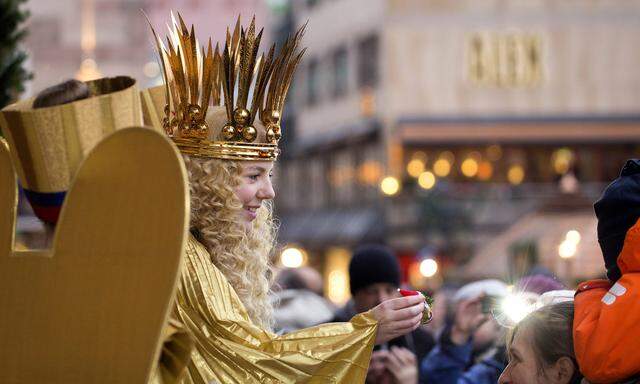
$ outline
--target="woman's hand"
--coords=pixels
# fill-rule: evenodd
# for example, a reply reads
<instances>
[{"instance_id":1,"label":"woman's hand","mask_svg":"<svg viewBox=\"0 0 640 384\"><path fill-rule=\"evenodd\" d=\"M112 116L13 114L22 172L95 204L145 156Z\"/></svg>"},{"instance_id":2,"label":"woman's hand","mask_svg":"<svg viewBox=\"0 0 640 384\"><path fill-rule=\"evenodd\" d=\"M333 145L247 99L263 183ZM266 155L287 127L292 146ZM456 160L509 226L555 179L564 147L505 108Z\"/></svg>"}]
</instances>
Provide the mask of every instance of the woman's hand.
<instances>
[{"instance_id":1,"label":"woman's hand","mask_svg":"<svg viewBox=\"0 0 640 384\"><path fill-rule=\"evenodd\" d=\"M372 315L378 321L378 328L375 343L381 344L415 330L420 324L422 317L422 313L425 308L425 298L421 295L402 297L388 300L383 302L371 310Z\"/></svg>"}]
</instances>

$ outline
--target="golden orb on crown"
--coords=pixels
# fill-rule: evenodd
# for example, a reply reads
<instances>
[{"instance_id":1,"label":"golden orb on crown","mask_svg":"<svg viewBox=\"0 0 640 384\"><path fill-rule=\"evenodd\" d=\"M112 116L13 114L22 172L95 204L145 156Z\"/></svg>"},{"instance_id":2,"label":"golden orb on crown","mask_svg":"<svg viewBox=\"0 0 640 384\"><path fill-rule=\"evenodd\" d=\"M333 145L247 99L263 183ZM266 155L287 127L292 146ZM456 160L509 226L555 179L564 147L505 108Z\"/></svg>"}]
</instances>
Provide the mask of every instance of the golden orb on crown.
<instances>
[{"instance_id":1,"label":"golden orb on crown","mask_svg":"<svg viewBox=\"0 0 640 384\"><path fill-rule=\"evenodd\" d=\"M235 127L233 125L227 124L222 129L221 134L223 139L227 141L230 141L235 139L237 131Z\"/></svg>"},{"instance_id":2,"label":"golden orb on crown","mask_svg":"<svg viewBox=\"0 0 640 384\"><path fill-rule=\"evenodd\" d=\"M243 139L247 142L252 142L256 139L257 135L257 131L255 127L251 126L245 126L242 131L242 135Z\"/></svg>"},{"instance_id":3,"label":"golden orb on crown","mask_svg":"<svg viewBox=\"0 0 640 384\"><path fill-rule=\"evenodd\" d=\"M243 108L236 108L233 113L233 118L235 123L240 126L245 126L249 123L251 115L249 111L247 109Z\"/></svg>"}]
</instances>

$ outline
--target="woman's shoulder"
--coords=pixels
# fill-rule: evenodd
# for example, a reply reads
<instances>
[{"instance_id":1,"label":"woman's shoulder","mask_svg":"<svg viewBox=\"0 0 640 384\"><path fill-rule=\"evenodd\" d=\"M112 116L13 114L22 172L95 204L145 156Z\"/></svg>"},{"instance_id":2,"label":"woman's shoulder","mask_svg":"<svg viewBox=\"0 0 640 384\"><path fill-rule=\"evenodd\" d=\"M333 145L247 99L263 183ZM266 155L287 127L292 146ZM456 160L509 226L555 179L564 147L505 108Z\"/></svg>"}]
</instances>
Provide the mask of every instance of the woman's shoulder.
<instances>
[{"instance_id":1,"label":"woman's shoulder","mask_svg":"<svg viewBox=\"0 0 640 384\"><path fill-rule=\"evenodd\" d=\"M206 275L224 279L222 273L214 264L211 260L211 256L205 246L201 243L190 233L186 245L184 263L183 274L191 276L195 278L204 274Z\"/></svg>"}]
</instances>

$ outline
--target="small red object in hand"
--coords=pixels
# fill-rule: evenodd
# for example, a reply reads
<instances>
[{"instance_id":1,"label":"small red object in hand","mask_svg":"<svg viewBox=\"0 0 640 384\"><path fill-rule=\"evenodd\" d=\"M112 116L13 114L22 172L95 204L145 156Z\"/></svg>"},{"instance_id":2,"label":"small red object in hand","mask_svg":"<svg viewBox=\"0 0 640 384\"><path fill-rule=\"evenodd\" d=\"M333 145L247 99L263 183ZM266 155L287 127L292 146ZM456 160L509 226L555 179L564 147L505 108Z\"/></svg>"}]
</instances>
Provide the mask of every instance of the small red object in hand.
<instances>
[{"instance_id":1,"label":"small red object in hand","mask_svg":"<svg viewBox=\"0 0 640 384\"><path fill-rule=\"evenodd\" d=\"M403 296L412 296L422 294L418 291L401 289L398 289L398 292Z\"/></svg>"},{"instance_id":2,"label":"small red object in hand","mask_svg":"<svg viewBox=\"0 0 640 384\"><path fill-rule=\"evenodd\" d=\"M421 324L425 325L432 321L432 312L430 306L427 301L426 297L419 291L400 289L398 289L398 291L401 295L405 297L410 296L421 295L426 298L425 299L423 314L421 322Z\"/></svg>"}]
</instances>

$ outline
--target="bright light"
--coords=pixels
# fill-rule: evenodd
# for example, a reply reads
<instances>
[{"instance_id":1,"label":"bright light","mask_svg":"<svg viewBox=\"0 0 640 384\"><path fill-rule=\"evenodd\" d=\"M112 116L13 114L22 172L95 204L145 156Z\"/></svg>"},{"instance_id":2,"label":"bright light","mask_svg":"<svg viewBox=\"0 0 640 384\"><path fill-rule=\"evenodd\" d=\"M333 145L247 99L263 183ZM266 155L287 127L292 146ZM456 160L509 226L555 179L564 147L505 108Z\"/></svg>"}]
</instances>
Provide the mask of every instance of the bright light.
<instances>
[{"instance_id":1,"label":"bright light","mask_svg":"<svg viewBox=\"0 0 640 384\"><path fill-rule=\"evenodd\" d=\"M571 241L568 240L564 240L560 245L558 249L558 253L561 258L565 258L566 259L571 258L576 254L577 248L577 244Z\"/></svg>"},{"instance_id":2,"label":"bright light","mask_svg":"<svg viewBox=\"0 0 640 384\"><path fill-rule=\"evenodd\" d=\"M436 179L434 174L430 171L426 171L426 172L421 173L418 179L418 184L424 189L430 189L434 187L436 183Z\"/></svg>"},{"instance_id":3,"label":"bright light","mask_svg":"<svg viewBox=\"0 0 640 384\"><path fill-rule=\"evenodd\" d=\"M411 176L415 178L419 177L425 170L425 163L423 159L419 158L415 158L411 160L410 160L408 164L407 165L407 173Z\"/></svg>"},{"instance_id":4,"label":"bright light","mask_svg":"<svg viewBox=\"0 0 640 384\"><path fill-rule=\"evenodd\" d=\"M478 163L474 158L470 157L463 161L460 168L464 176L465 176L470 178L475 176L478 172Z\"/></svg>"},{"instance_id":5,"label":"bright light","mask_svg":"<svg viewBox=\"0 0 640 384\"><path fill-rule=\"evenodd\" d=\"M340 303L346 301L348 298L348 294L349 290L348 285L348 277L347 273L341 270L334 270L329 273L328 278L328 297L331 301Z\"/></svg>"},{"instance_id":6,"label":"bright light","mask_svg":"<svg viewBox=\"0 0 640 384\"><path fill-rule=\"evenodd\" d=\"M518 185L521 184L524 179L525 173L523 167L520 165L514 165L509 168L508 172L507 177L510 183L514 185Z\"/></svg>"},{"instance_id":7,"label":"bright light","mask_svg":"<svg viewBox=\"0 0 640 384\"><path fill-rule=\"evenodd\" d=\"M571 243L577 244L581 241L581 237L580 233L576 230L571 230L567 232L566 237L566 241L573 242Z\"/></svg>"},{"instance_id":8,"label":"bright light","mask_svg":"<svg viewBox=\"0 0 640 384\"><path fill-rule=\"evenodd\" d=\"M535 300L529 300L521 294L508 294L503 300L501 306L501 311L511 322L516 323L520 322L523 319L530 313L535 310Z\"/></svg>"},{"instance_id":9,"label":"bright light","mask_svg":"<svg viewBox=\"0 0 640 384\"><path fill-rule=\"evenodd\" d=\"M428 277L428 278L433 276L437 273L438 269L438 265L436 261L433 259L424 259L420 264L420 272L423 276Z\"/></svg>"},{"instance_id":10,"label":"bright light","mask_svg":"<svg viewBox=\"0 0 640 384\"><path fill-rule=\"evenodd\" d=\"M380 184L380 188L382 192L386 195L390 196L394 195L398 193L400 189L400 185L399 181L395 177L389 176L383 179Z\"/></svg>"},{"instance_id":11,"label":"bright light","mask_svg":"<svg viewBox=\"0 0 640 384\"><path fill-rule=\"evenodd\" d=\"M435 174L440 177L445 177L450 174L451 166L451 162L448 160L444 158L440 158L434 162L433 169Z\"/></svg>"},{"instance_id":12,"label":"bright light","mask_svg":"<svg viewBox=\"0 0 640 384\"><path fill-rule=\"evenodd\" d=\"M290 247L283 250L280 257L281 264L286 267L291 268L297 268L302 266L305 260L305 256L302 250L294 247Z\"/></svg>"}]
</instances>

